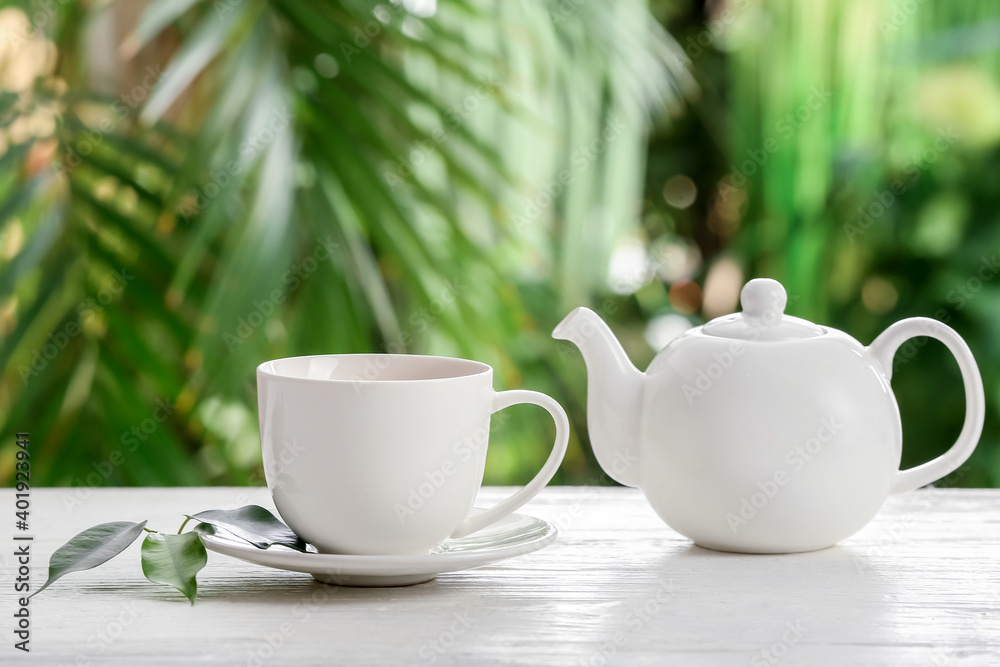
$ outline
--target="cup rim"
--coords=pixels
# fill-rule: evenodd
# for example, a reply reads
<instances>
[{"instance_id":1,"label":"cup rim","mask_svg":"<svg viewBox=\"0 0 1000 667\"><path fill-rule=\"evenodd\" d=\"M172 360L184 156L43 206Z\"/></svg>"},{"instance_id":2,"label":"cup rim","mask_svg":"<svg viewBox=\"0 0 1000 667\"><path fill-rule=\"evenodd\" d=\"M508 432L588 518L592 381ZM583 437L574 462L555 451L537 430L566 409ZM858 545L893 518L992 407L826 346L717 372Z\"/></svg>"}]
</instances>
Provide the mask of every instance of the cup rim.
<instances>
[{"instance_id":1,"label":"cup rim","mask_svg":"<svg viewBox=\"0 0 1000 667\"><path fill-rule=\"evenodd\" d=\"M301 355L274 359L263 362L257 366L257 374L277 379L311 383L385 385L447 382L490 374L493 370L491 366L482 362L463 358L435 355L377 353L332 353L325 354ZM454 362L469 366L469 372L442 377L399 379L333 378L304 377L279 373L275 370L274 365L279 362L300 359L329 358L363 358L381 358Z\"/></svg>"}]
</instances>

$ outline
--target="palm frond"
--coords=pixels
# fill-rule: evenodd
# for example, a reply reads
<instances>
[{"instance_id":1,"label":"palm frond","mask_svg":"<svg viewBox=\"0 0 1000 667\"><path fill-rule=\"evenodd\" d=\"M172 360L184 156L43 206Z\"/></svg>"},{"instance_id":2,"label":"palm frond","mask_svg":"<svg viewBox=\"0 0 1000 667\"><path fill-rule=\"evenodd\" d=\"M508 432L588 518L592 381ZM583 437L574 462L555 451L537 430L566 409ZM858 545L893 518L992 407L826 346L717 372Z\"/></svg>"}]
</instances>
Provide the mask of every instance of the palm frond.
<instances>
[{"instance_id":1,"label":"palm frond","mask_svg":"<svg viewBox=\"0 0 1000 667\"><path fill-rule=\"evenodd\" d=\"M265 359L294 354L380 350L450 354L478 358L496 365L498 386L528 385L550 391L581 383L554 378L544 333L559 315L554 306L582 299L601 282L611 244L634 224L645 133L649 119L690 85L682 58L640 2L581 4L565 17L554 2L441 1L433 17L416 17L397 4L260 0L238 3L154 0L118 52L139 60L168 36L180 42L139 114L115 114L117 99L87 93L72 65L78 43L69 29L58 31L62 58L0 121L29 115L32 104L60 106L58 130L12 146L0 158L0 224L24 234L25 242L0 269L0 304L17 301L3 328L0 433L37 428L40 483L74 483L91 466L105 484L238 483L257 478L254 367ZM517 481L539 466L549 425L540 415L504 427L486 479ZM573 161L617 117L624 118L622 131L580 166ZM568 468L586 476L586 455L576 442ZM574 177L561 193L539 197L567 169ZM68 341L48 360L42 350L63 332ZM520 223L526 206L544 201L527 225ZM78 150L99 128L100 136L91 150ZM62 18L76 17L81 7L68 4ZM71 93L60 92L56 77L70 81ZM58 145L47 162L44 146Z\"/></svg>"}]
</instances>

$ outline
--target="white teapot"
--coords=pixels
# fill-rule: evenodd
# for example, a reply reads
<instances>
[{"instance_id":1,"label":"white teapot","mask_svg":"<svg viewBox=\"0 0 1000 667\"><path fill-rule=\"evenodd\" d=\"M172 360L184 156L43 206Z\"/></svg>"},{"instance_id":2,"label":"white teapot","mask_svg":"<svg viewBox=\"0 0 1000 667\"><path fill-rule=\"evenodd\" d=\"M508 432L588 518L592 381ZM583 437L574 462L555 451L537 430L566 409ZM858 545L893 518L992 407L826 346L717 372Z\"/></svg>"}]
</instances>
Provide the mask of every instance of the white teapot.
<instances>
[{"instance_id":1,"label":"white teapot","mask_svg":"<svg viewBox=\"0 0 1000 667\"><path fill-rule=\"evenodd\" d=\"M843 332L783 314L787 299L784 288L772 279L754 279L741 292L742 312L714 319L679 336L657 355L644 374L635 368L603 319L587 308L576 308L554 329L553 338L571 341L581 349L588 371L588 426L597 461L608 475L624 485L639 487L665 523L701 546L718 550L757 553L801 552L828 547L860 530L877 512L888 494L909 491L930 483L957 469L973 452L982 431L985 406L981 376L969 348L952 328L930 318L910 318L893 324L867 347ZM890 385L894 353L905 340L916 336L930 336L944 343L956 358L964 382L966 417L957 442L939 458L900 472L902 433L898 407Z\"/></svg>"}]
</instances>

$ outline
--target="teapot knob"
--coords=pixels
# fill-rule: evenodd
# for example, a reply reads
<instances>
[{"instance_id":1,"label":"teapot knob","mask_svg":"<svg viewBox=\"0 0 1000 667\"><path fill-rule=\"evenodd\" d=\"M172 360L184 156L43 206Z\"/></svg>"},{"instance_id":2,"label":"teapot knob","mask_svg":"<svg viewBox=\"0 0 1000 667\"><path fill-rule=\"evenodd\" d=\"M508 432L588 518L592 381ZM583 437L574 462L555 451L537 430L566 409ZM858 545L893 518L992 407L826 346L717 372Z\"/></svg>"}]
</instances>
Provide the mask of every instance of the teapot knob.
<instances>
[{"instance_id":1,"label":"teapot knob","mask_svg":"<svg viewBox=\"0 0 1000 667\"><path fill-rule=\"evenodd\" d=\"M771 317L783 315L787 300L787 294L783 286L776 280L765 278L752 279L743 287L740 298L744 315L757 318L767 315Z\"/></svg>"}]
</instances>

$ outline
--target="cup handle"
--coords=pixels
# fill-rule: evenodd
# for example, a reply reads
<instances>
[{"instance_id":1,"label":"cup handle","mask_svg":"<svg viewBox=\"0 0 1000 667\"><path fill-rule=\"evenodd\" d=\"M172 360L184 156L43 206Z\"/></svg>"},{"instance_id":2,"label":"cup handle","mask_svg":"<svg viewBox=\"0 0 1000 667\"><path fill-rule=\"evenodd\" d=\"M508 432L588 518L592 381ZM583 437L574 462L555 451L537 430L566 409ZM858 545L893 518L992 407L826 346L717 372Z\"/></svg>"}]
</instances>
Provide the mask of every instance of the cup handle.
<instances>
[{"instance_id":1,"label":"cup handle","mask_svg":"<svg viewBox=\"0 0 1000 667\"><path fill-rule=\"evenodd\" d=\"M551 479L561 463L566 451L569 437L569 421L563 409L553 398L541 393L527 390L512 390L494 393L491 410L491 414L516 404L533 404L541 407L548 411L554 420L556 428L555 441L551 452L542 468L530 482L511 496L488 510L468 517L462 523L452 534L452 538L464 537L493 523L518 509L537 494Z\"/></svg>"},{"instance_id":2,"label":"cup handle","mask_svg":"<svg viewBox=\"0 0 1000 667\"><path fill-rule=\"evenodd\" d=\"M944 454L930 461L907 470L898 471L890 489L890 493L901 493L916 489L939 479L954 471L966 461L975 449L982 431L985 415L985 400L982 379L974 358L967 344L952 328L937 320L923 317L917 317L899 321L889 327L875 339L868 349L880 363L887 379L891 380L894 354L907 339L920 336L932 337L943 343L955 357L962 376L966 400L966 412L964 424L955 444Z\"/></svg>"}]
</instances>

